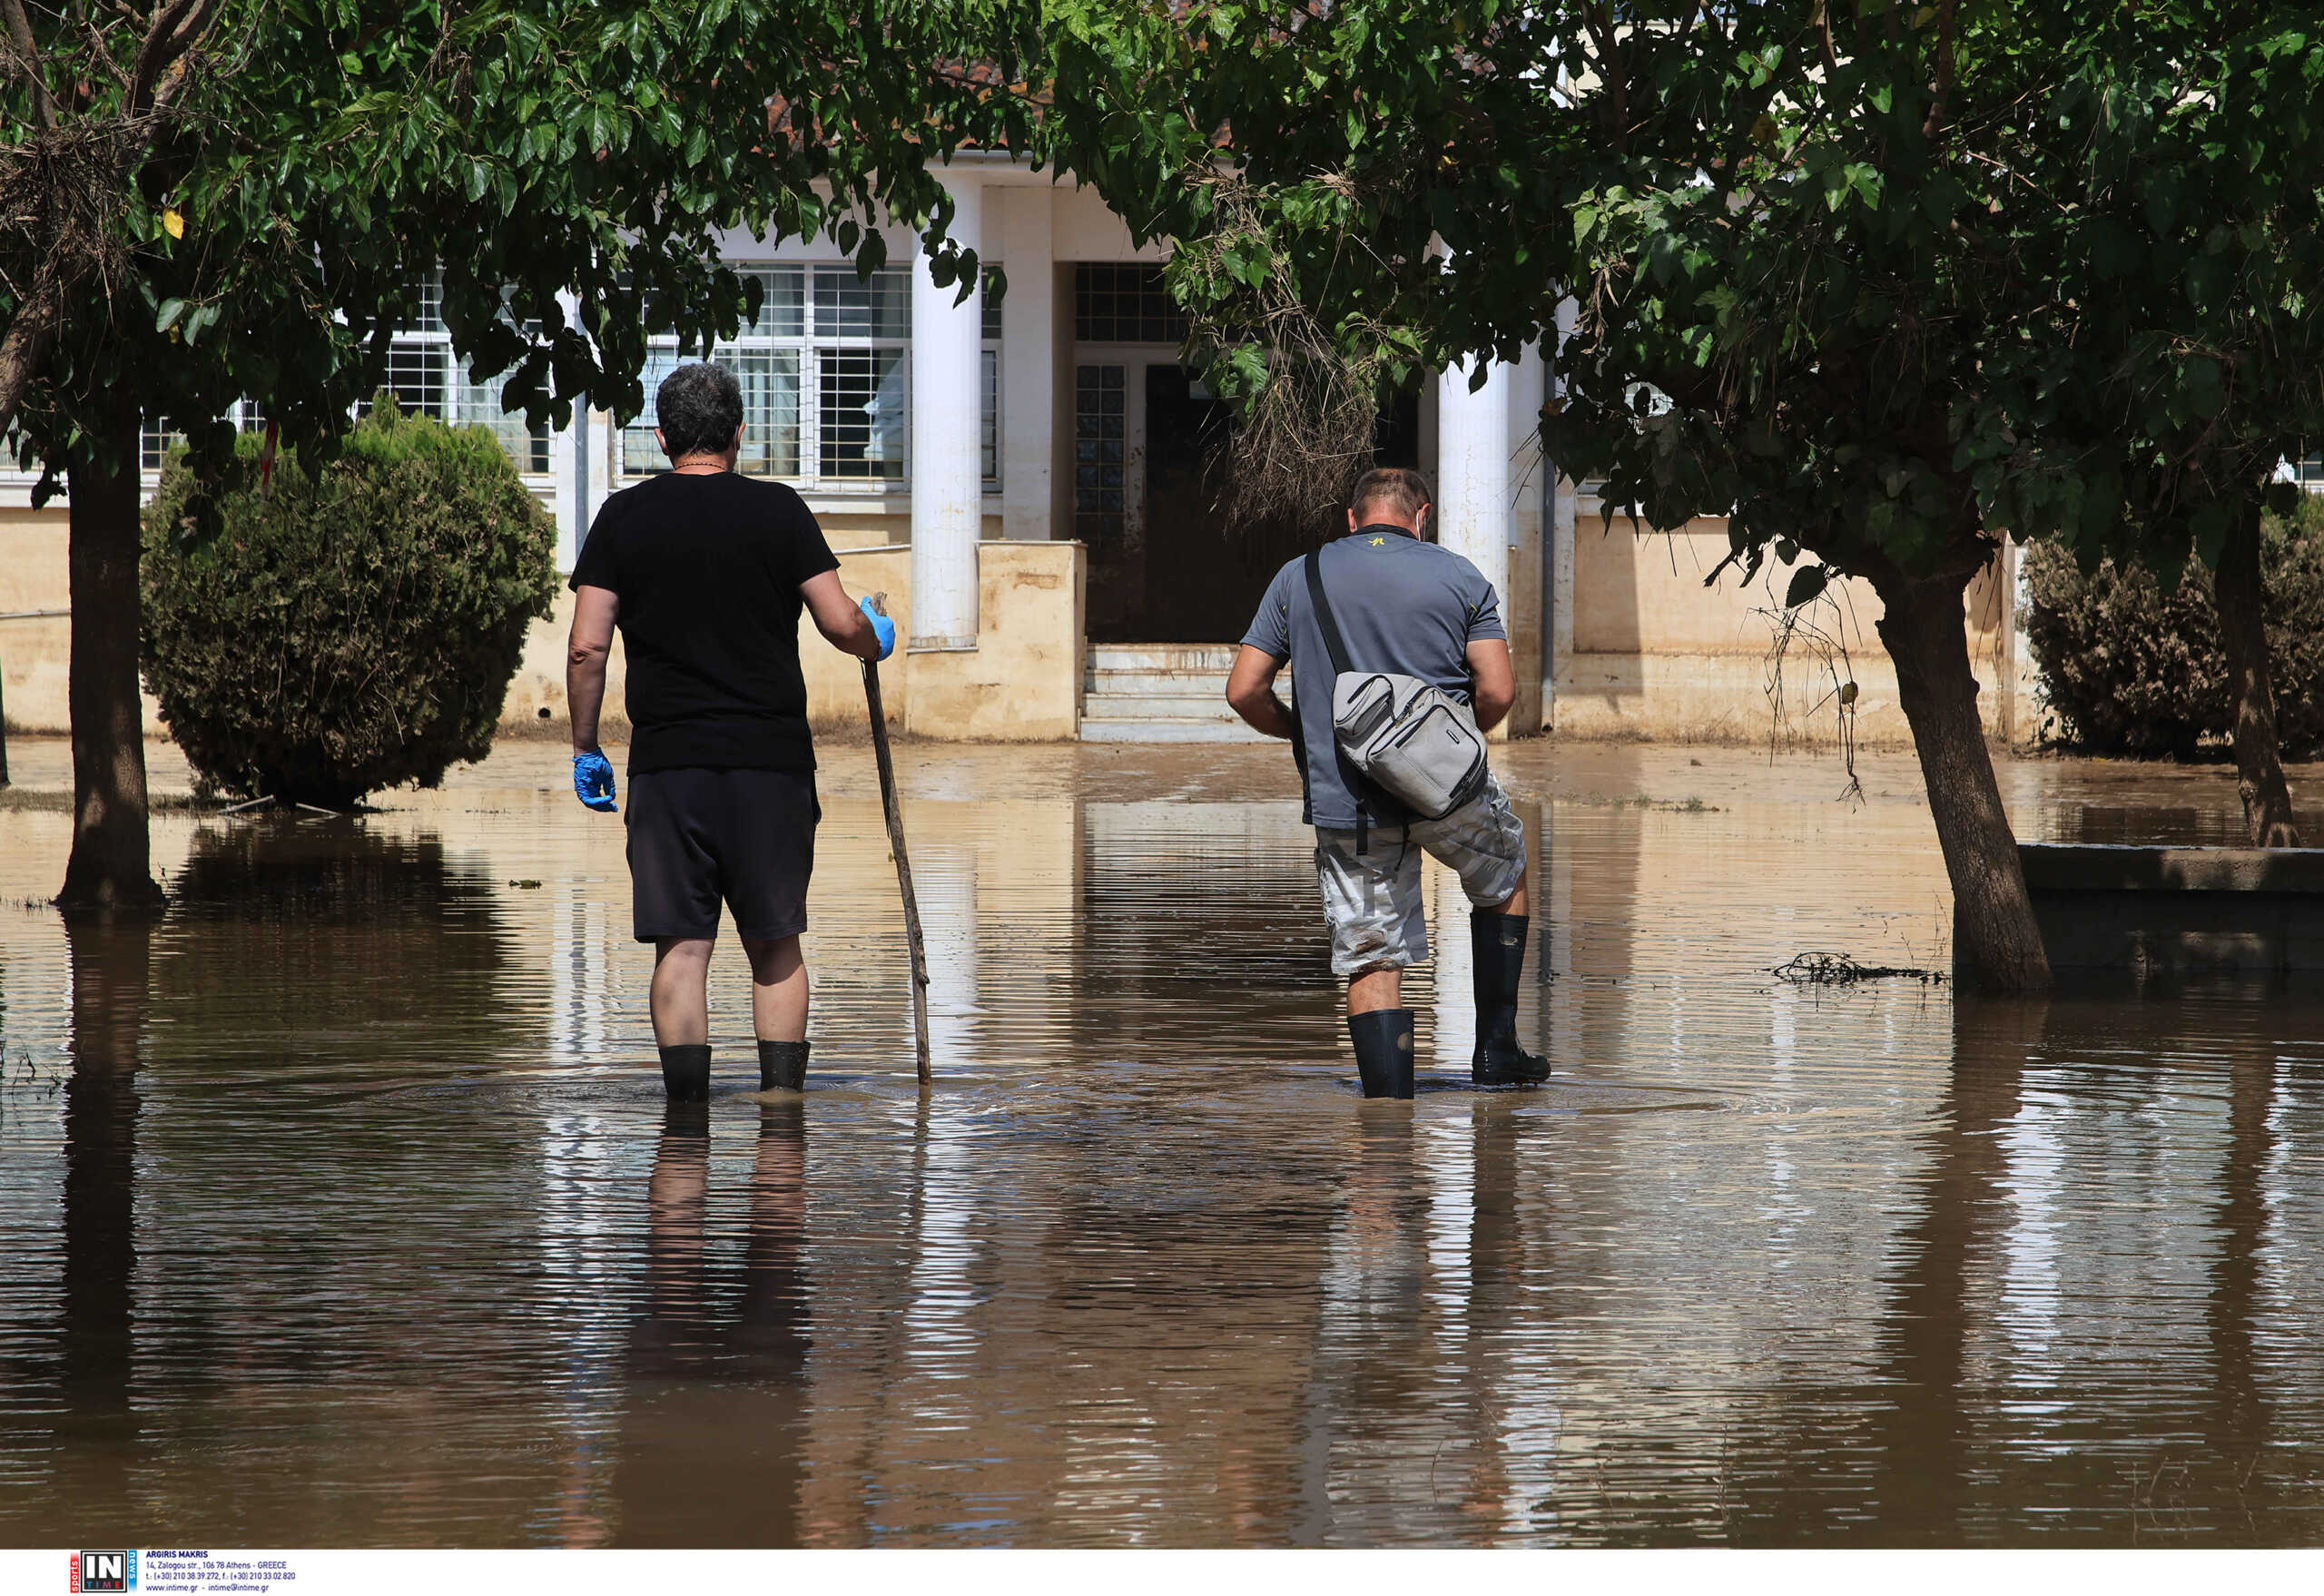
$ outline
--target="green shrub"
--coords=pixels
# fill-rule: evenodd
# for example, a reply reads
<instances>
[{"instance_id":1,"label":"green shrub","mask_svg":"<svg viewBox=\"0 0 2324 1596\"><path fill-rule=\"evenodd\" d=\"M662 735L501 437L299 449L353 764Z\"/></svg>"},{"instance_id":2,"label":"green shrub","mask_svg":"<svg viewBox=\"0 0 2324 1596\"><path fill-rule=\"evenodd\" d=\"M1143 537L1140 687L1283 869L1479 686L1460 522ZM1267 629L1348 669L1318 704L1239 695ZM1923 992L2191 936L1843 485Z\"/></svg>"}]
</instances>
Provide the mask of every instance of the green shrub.
<instances>
[{"instance_id":1,"label":"green shrub","mask_svg":"<svg viewBox=\"0 0 2324 1596\"><path fill-rule=\"evenodd\" d=\"M2056 740L2078 751L2112 755L2192 757L2232 736L2233 702L2209 570L2191 561L2181 582L2168 595L2143 566L2119 571L2110 560L2088 576L2057 546L2035 543L2024 555L2027 602L2020 622L2055 721ZM2269 590L2267 619L2280 736L2288 755L2307 757L2324 745L2324 498L2307 496L2290 517L2262 520L2262 557Z\"/></svg>"},{"instance_id":2,"label":"green shrub","mask_svg":"<svg viewBox=\"0 0 2324 1596\"><path fill-rule=\"evenodd\" d=\"M351 432L342 453L311 477L287 448L275 460L270 491L261 492L261 439L246 435L217 498L216 532L192 540L181 535L195 485L181 458L168 466L147 517L143 565L144 678L200 780L210 789L342 808L369 793L407 783L433 787L451 764L484 758L531 618L547 614L555 595L555 528L489 431L400 416L387 398Z\"/></svg>"}]
</instances>

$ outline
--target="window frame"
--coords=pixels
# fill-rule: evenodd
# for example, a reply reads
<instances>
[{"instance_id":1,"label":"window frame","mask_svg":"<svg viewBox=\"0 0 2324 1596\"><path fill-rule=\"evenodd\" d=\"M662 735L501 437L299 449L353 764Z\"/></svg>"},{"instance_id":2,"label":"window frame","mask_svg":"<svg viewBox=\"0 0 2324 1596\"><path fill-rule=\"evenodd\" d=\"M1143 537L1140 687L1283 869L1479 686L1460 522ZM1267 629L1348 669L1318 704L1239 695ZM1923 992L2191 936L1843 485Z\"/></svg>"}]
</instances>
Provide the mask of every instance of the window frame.
<instances>
[{"instance_id":1,"label":"window frame","mask_svg":"<svg viewBox=\"0 0 2324 1596\"><path fill-rule=\"evenodd\" d=\"M715 364L732 355L788 354L796 364L797 389L793 425L796 472L748 472L821 495L881 498L908 487L914 453L911 425L911 292L908 269L886 269L873 276L901 305L901 328L859 332L827 330L815 300L819 277L832 277L843 288L860 281L852 264L813 261L736 262L734 271L768 278L768 303L783 274L797 274L798 330L756 325L712 344L705 357ZM903 457L898 475L825 475L822 468L823 418L823 359L828 354L877 355L892 351L900 360L902 414L896 430ZM666 472L668 466L653 441L653 390L670 366L704 357L682 350L675 334L657 334L647 340L646 405L620 432L615 463L621 479L633 481ZM650 468L637 462L656 459Z\"/></svg>"},{"instance_id":2,"label":"window frame","mask_svg":"<svg viewBox=\"0 0 2324 1596\"><path fill-rule=\"evenodd\" d=\"M387 379L381 385L396 391L403 408L452 426L480 425L493 433L521 477L537 483L556 477L556 431L529 425L520 412L509 413L499 408L508 372L478 381L474 379L468 362L458 355L441 315L441 273L432 271L419 282L419 315L391 334ZM150 418L142 430L141 468L147 475L158 474L172 449L183 442L183 435L164 418ZM396 385L399 356L412 357L409 363L424 379L432 365L435 403L413 403ZM261 432L265 426L261 401L245 398L230 405L226 418L242 433ZM368 398L355 407L359 417L370 409Z\"/></svg>"},{"instance_id":3,"label":"window frame","mask_svg":"<svg viewBox=\"0 0 2324 1596\"><path fill-rule=\"evenodd\" d=\"M916 449L910 419L914 374L910 268L888 268L874 275L894 285L904 319L900 336L825 330L818 312L815 291L819 274L851 282L858 281L852 263L807 261L734 263L734 271L773 277L781 272L797 273L799 321L797 331L750 330L712 344L706 357L714 363L729 354L792 353L799 381L793 421L796 472L750 472L823 497L881 497L910 490ZM903 470L896 476L825 474L822 468L822 356L828 352L876 354L890 350L901 353L904 414L900 429ZM980 437L982 490L990 496L1001 492L1005 461L1004 313L990 298L990 267L980 283ZM645 409L621 429L615 448L617 477L632 482L669 469L652 440L651 393L668 367L697 356L682 353L675 334L649 337ZM647 468L634 462L649 458L659 462Z\"/></svg>"}]
</instances>

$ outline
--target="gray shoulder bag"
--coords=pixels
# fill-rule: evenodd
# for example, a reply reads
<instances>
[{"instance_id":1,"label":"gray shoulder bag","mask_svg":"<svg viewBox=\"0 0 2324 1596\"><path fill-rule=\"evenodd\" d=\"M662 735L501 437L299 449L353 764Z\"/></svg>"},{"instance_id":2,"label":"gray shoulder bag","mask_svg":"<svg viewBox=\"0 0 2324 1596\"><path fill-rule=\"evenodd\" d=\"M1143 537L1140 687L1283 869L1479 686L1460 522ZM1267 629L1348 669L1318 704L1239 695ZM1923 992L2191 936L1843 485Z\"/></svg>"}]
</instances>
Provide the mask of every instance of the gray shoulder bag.
<instances>
[{"instance_id":1,"label":"gray shoulder bag","mask_svg":"<svg viewBox=\"0 0 2324 1596\"><path fill-rule=\"evenodd\" d=\"M1353 670L1324 586L1318 553L1305 557L1305 576L1312 604L1334 669L1333 721L1339 751L1358 772L1423 820L1438 820L1476 796L1487 777L1486 744L1468 706L1431 684L1405 675Z\"/></svg>"}]
</instances>

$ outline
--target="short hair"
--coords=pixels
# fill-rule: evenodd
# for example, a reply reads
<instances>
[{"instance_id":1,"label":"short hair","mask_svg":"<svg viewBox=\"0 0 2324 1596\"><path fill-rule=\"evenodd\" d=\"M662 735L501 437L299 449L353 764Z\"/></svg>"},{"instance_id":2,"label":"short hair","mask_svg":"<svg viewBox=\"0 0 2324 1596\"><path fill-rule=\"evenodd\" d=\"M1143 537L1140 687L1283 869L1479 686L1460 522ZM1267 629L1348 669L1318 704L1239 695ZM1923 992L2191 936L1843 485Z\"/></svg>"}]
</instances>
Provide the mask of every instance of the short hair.
<instances>
[{"instance_id":1,"label":"short hair","mask_svg":"<svg viewBox=\"0 0 2324 1596\"><path fill-rule=\"evenodd\" d=\"M742 390L734 372L707 361L678 365L660 384L655 396L655 419L665 452L673 461L697 453L723 454L732 446L744 416Z\"/></svg>"},{"instance_id":2,"label":"short hair","mask_svg":"<svg viewBox=\"0 0 2324 1596\"><path fill-rule=\"evenodd\" d=\"M1377 468L1365 471L1357 480L1351 494L1350 506L1360 522L1368 518L1369 512L1384 508L1409 522L1415 518L1423 507L1433 502L1430 486L1420 471L1399 468Z\"/></svg>"}]
</instances>

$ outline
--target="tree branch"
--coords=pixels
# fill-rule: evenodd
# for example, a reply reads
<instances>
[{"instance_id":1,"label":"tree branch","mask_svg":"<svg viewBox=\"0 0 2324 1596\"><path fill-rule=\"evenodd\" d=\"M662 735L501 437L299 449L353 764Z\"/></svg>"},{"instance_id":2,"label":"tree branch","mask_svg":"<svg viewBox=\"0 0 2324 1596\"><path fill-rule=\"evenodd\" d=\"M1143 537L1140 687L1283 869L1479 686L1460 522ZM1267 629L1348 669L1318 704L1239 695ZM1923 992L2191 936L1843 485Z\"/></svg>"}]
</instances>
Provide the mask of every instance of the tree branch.
<instances>
[{"instance_id":1,"label":"tree branch","mask_svg":"<svg viewBox=\"0 0 2324 1596\"><path fill-rule=\"evenodd\" d=\"M151 24L132 71L128 109L133 116L151 108L163 73L197 45L216 9L217 0L168 0Z\"/></svg>"},{"instance_id":2,"label":"tree branch","mask_svg":"<svg viewBox=\"0 0 2324 1596\"><path fill-rule=\"evenodd\" d=\"M0 12L4 10L10 52L27 84L35 122L44 130L55 127L54 109L41 73L41 55L21 0L0 0Z\"/></svg>"},{"instance_id":3,"label":"tree branch","mask_svg":"<svg viewBox=\"0 0 2324 1596\"><path fill-rule=\"evenodd\" d=\"M1923 128L1924 137L1933 139L1943 124L1955 71L1954 56L1955 0L1939 0L1935 73L1930 108Z\"/></svg>"}]
</instances>

